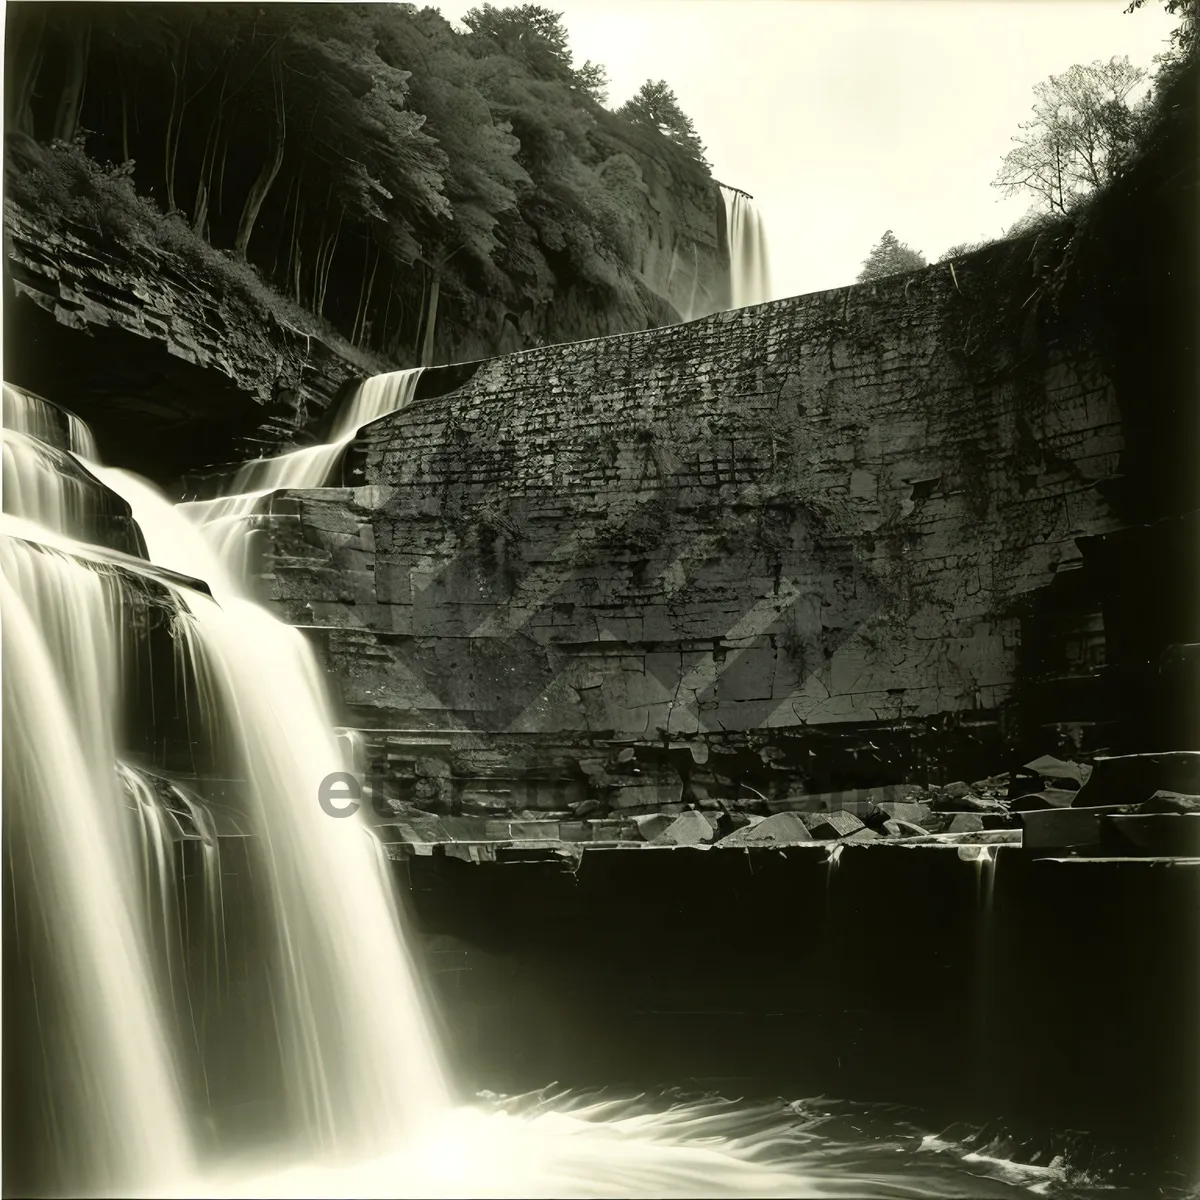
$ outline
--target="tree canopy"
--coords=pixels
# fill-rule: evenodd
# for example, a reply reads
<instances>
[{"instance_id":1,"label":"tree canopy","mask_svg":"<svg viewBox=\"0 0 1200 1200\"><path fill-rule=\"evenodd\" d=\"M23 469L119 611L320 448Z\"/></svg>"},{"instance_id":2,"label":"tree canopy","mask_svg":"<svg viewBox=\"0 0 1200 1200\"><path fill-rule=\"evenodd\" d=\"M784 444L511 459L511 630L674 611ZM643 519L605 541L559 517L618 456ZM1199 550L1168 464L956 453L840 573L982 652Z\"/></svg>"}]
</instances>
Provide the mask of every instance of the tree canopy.
<instances>
[{"instance_id":1,"label":"tree canopy","mask_svg":"<svg viewBox=\"0 0 1200 1200\"><path fill-rule=\"evenodd\" d=\"M1028 193L1043 211L1066 213L1078 200L1116 177L1135 144L1141 107L1136 94L1149 72L1131 64L1127 56L1077 65L1036 85L1033 117L1022 124L993 184L1007 195Z\"/></svg>"},{"instance_id":2,"label":"tree canopy","mask_svg":"<svg viewBox=\"0 0 1200 1200\"><path fill-rule=\"evenodd\" d=\"M469 324L484 294L499 298L515 312L548 305L558 281L633 294L643 194L597 130L599 121L644 125L645 116L614 117L597 108L607 82L602 66L574 62L560 14L536 4L471 8L460 33L434 9L407 4L29 3L10 11L6 47L8 130L52 148L82 140L97 163L117 163L139 193L216 247L246 261L277 288L331 322L351 340L405 361L427 354L439 315ZM673 139L693 158L700 141L676 104L663 110Z\"/></svg>"},{"instance_id":3,"label":"tree canopy","mask_svg":"<svg viewBox=\"0 0 1200 1200\"><path fill-rule=\"evenodd\" d=\"M926 259L921 253L900 242L892 230L887 230L863 263L863 267L857 278L858 282L869 282L893 275L917 270L927 265Z\"/></svg>"},{"instance_id":4,"label":"tree canopy","mask_svg":"<svg viewBox=\"0 0 1200 1200\"><path fill-rule=\"evenodd\" d=\"M604 67L587 60L581 68L575 66L561 14L536 4L525 4L502 8L487 3L466 13L462 22L478 37L490 42L503 53L522 62L536 77L564 82L602 103L606 97L607 75Z\"/></svg>"},{"instance_id":5,"label":"tree canopy","mask_svg":"<svg viewBox=\"0 0 1200 1200\"><path fill-rule=\"evenodd\" d=\"M664 80L647 80L631 98L617 110L618 115L655 129L686 151L695 159L707 165L704 146L690 118L683 112L673 91Z\"/></svg>"}]
</instances>

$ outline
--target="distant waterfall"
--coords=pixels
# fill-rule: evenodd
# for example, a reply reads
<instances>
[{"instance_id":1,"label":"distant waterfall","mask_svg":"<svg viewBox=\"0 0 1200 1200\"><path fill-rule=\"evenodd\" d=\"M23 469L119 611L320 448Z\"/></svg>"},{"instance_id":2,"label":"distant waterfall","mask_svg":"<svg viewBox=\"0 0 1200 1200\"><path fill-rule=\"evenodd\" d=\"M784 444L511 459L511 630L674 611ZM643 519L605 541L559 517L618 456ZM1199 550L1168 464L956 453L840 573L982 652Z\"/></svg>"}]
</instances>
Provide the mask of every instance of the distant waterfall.
<instances>
[{"instance_id":1,"label":"distant waterfall","mask_svg":"<svg viewBox=\"0 0 1200 1200\"><path fill-rule=\"evenodd\" d=\"M730 308L734 309L767 302L772 299L764 224L749 195L720 184L725 209L727 238L730 260Z\"/></svg>"}]
</instances>

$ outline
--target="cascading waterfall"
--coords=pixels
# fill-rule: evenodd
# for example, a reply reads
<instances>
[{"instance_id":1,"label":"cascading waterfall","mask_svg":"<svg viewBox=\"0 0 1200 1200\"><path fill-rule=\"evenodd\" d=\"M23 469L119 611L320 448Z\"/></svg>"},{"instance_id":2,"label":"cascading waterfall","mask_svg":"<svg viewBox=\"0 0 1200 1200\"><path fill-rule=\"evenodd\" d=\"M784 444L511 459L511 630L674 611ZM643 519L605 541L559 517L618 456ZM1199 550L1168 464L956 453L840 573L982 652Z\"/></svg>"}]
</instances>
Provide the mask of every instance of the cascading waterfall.
<instances>
[{"instance_id":1,"label":"cascading waterfall","mask_svg":"<svg viewBox=\"0 0 1200 1200\"><path fill-rule=\"evenodd\" d=\"M772 299L765 231L761 217L748 195L721 184L721 193L725 207L727 240L730 262L730 308L735 309L767 302Z\"/></svg>"},{"instance_id":2,"label":"cascading waterfall","mask_svg":"<svg viewBox=\"0 0 1200 1200\"><path fill-rule=\"evenodd\" d=\"M57 467L54 447L36 436L56 437L84 463L89 475L129 502L154 564L207 580L215 598L179 591L176 630L202 683L201 727L219 732L246 781L266 864L279 967L280 1033L298 1153L371 1154L394 1144L399 1133L444 1108L449 1099L376 844L354 821L331 821L316 804L321 779L345 769L319 671L303 637L242 596L235 516L250 515L260 498L279 487L321 486L358 424L409 401L416 371L374 378L361 388L329 444L244 469L233 486L249 484L251 495L230 497L214 548L187 515L134 475L99 465L86 427L33 397L5 388L6 532L22 535L4 539L6 782L14 857L28 857L30 890L54 908L41 921L60 943L54 962L70 978L58 988L78 1029L71 1034L80 1072L63 1091L105 1111L108 1122L77 1112L69 1126L89 1143L75 1154L73 1186L83 1177L102 1188L156 1185L192 1174L189 1139L145 944L156 915L138 904L138 890L148 893L151 911L169 905L171 882L161 815L144 783L119 760L116 732L108 718L122 689L120 579L91 560L94 548L73 541L88 517L88 485ZM148 886L138 889L131 829L121 809L122 782L137 812ZM48 890L37 885L46 873L57 882Z\"/></svg>"},{"instance_id":3,"label":"cascading waterfall","mask_svg":"<svg viewBox=\"0 0 1200 1200\"><path fill-rule=\"evenodd\" d=\"M411 400L418 373L402 371L364 384L327 444L243 467L225 498L175 506L137 475L100 465L85 427L49 406L6 388L6 463L5 498L12 506L0 535L3 599L6 835L14 884L52 985L29 1019L44 1047L46 1072L65 1076L53 1095L74 1103L42 1114L69 1166L62 1189L103 1194L329 1196L861 1196L956 1195L961 1180L944 1157L932 1162L907 1134L862 1145L822 1134L829 1107L596 1100L536 1096L454 1106L378 843L358 821L330 819L316 801L322 779L351 768L354 738L339 737L320 672L303 635L246 598L246 531L272 491L325 485L358 426ZM170 828L143 773L126 761L117 713L128 685L120 647L137 589L154 590L199 705L194 729L222 749L225 768L244 781L264 884L260 900L273 936L268 967L284 1078L279 1099L286 1114L282 1139L262 1148L258 1165L202 1161L202 1119L189 1104L166 1013L160 943L171 936ZM102 526L92 509L114 493L130 507L147 560L79 540ZM205 842L205 879L219 887L215 827L194 813ZM1010 1195L993 1177L991 1187L973 1167L973 1195ZM209 895L208 925L221 928L220 897ZM164 571L206 582L209 594ZM830 885L841 847L828 857Z\"/></svg>"},{"instance_id":4,"label":"cascading waterfall","mask_svg":"<svg viewBox=\"0 0 1200 1200\"><path fill-rule=\"evenodd\" d=\"M298 1104L299 1133L310 1151L362 1154L386 1149L400 1131L448 1104L448 1095L420 1007L420 997L374 842L357 821L328 818L316 802L322 779L347 769L317 664L303 636L242 595L239 581L227 572L198 528L147 484L124 472L100 468L97 474L131 504L154 561L209 580L215 600L189 599L189 620L180 627L192 657L210 683L210 705L202 724L223 730L249 786L257 832L266 847L273 921L281 970L283 1056L290 1095Z\"/></svg>"},{"instance_id":5,"label":"cascading waterfall","mask_svg":"<svg viewBox=\"0 0 1200 1200\"><path fill-rule=\"evenodd\" d=\"M255 513L265 498L277 490L313 488L326 484L340 457L361 426L406 406L412 399L423 368L376 375L359 385L346 408L338 413L329 441L272 458L254 460L240 466L225 494L213 500L192 502L188 514L205 526L207 538L231 578L242 578L248 569L246 519Z\"/></svg>"},{"instance_id":6,"label":"cascading waterfall","mask_svg":"<svg viewBox=\"0 0 1200 1200\"><path fill-rule=\"evenodd\" d=\"M265 847L280 970L282 1056L302 1142L309 1152L361 1155L380 1152L394 1143L398 1132L444 1109L450 1098L421 1006L420 990L407 955L378 846L356 821L330 820L316 802L322 779L348 770L319 668L302 635L244 596L242 524L265 496L278 489L322 486L359 426L409 403L420 373L417 369L376 377L362 385L336 425L330 443L245 465L234 478L230 495L212 503L174 506L152 487L128 472L92 465L95 475L130 504L153 562L208 581L214 598L192 597L180 632L208 686L203 726L221 730L249 787L257 829ZM211 524L197 527L189 517L198 515Z\"/></svg>"},{"instance_id":7,"label":"cascading waterfall","mask_svg":"<svg viewBox=\"0 0 1200 1200\"><path fill-rule=\"evenodd\" d=\"M75 558L60 547L72 544L64 535L55 546L24 538L0 537L0 611L3 615L4 767L5 839L19 935L7 968L30 978L46 1086L38 1101L42 1122L53 1131L53 1158L64 1187L85 1183L99 1190L159 1185L192 1170L191 1140L161 1004L154 990L133 842L116 771L118 730L114 716L113 685L120 678L121 638L131 614L123 584L111 568ZM68 485L57 495L49 487L31 437L5 434L6 479L40 479L39 488L19 487L23 532L39 532L38 515L57 524L48 541L80 514ZM24 427L51 433L31 403ZM19 395L5 389L5 407L21 407Z\"/></svg>"}]
</instances>

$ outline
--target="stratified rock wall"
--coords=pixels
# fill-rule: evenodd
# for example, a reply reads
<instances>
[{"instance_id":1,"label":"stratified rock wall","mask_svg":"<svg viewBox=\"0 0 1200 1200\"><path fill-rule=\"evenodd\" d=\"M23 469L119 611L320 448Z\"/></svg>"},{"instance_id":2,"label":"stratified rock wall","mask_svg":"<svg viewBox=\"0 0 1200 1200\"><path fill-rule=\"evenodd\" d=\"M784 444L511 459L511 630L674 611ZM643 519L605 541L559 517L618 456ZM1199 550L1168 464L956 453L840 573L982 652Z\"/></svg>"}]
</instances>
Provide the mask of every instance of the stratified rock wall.
<instances>
[{"instance_id":1,"label":"stratified rock wall","mask_svg":"<svg viewBox=\"0 0 1200 1200\"><path fill-rule=\"evenodd\" d=\"M942 721L999 729L1014 700L1065 696L1075 711L1036 712L1035 719L1088 725L1104 716L1091 687L1105 650L1098 608L1074 582L1082 561L1075 538L1115 527L1098 486L1115 474L1123 444L1113 389L1088 345L1056 345L1034 314L997 298L998 288L1021 289L1030 246L1017 242L905 277L788 300L648 333L547 348L483 363L461 387L368 427L358 447L363 488L292 495L279 503L267 585L284 614L318 634L354 721L365 728L435 732L492 752L491 771L527 739L550 741L576 759L615 739L692 748L699 764L710 745L753 744L769 762L773 743L833 726L867 732L856 744L869 757L883 739L868 732ZM660 799L679 799L679 776L669 772Z\"/></svg>"},{"instance_id":2,"label":"stratified rock wall","mask_svg":"<svg viewBox=\"0 0 1200 1200\"><path fill-rule=\"evenodd\" d=\"M320 418L346 385L382 362L327 345L317 333L282 323L242 288L200 270L196 264L147 245L119 245L109 236L30 212L9 201L4 212L6 271L10 289L7 296L5 378L44 395L84 418L95 431L102 451L110 460L162 478L211 461L228 461L269 452Z\"/></svg>"}]
</instances>

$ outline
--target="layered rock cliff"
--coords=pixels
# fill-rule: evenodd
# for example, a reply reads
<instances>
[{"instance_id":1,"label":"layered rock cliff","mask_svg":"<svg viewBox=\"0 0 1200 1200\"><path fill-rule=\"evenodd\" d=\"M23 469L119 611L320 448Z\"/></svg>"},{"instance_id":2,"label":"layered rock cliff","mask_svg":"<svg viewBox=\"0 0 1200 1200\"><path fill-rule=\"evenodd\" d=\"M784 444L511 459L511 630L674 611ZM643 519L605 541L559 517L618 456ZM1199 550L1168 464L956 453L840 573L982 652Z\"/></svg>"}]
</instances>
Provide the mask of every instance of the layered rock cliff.
<instances>
[{"instance_id":1,"label":"layered rock cliff","mask_svg":"<svg viewBox=\"0 0 1200 1200\"><path fill-rule=\"evenodd\" d=\"M357 447L358 488L289 495L276 502L265 583L288 620L313 628L351 716L392 770L395 795L434 793L444 804L561 809L568 801L637 809L764 786L776 794L893 781L1060 736L1045 726L1065 723L1067 744L1104 744L1103 625L1076 540L1117 527L1103 493L1125 446L1114 389L1090 343L1053 341L1033 310L1008 300L1045 265L1031 238L908 276L733 312L664 330L537 350L456 370L448 391L366 428ZM430 740L442 742L453 780L420 786L417 763Z\"/></svg>"}]
</instances>

